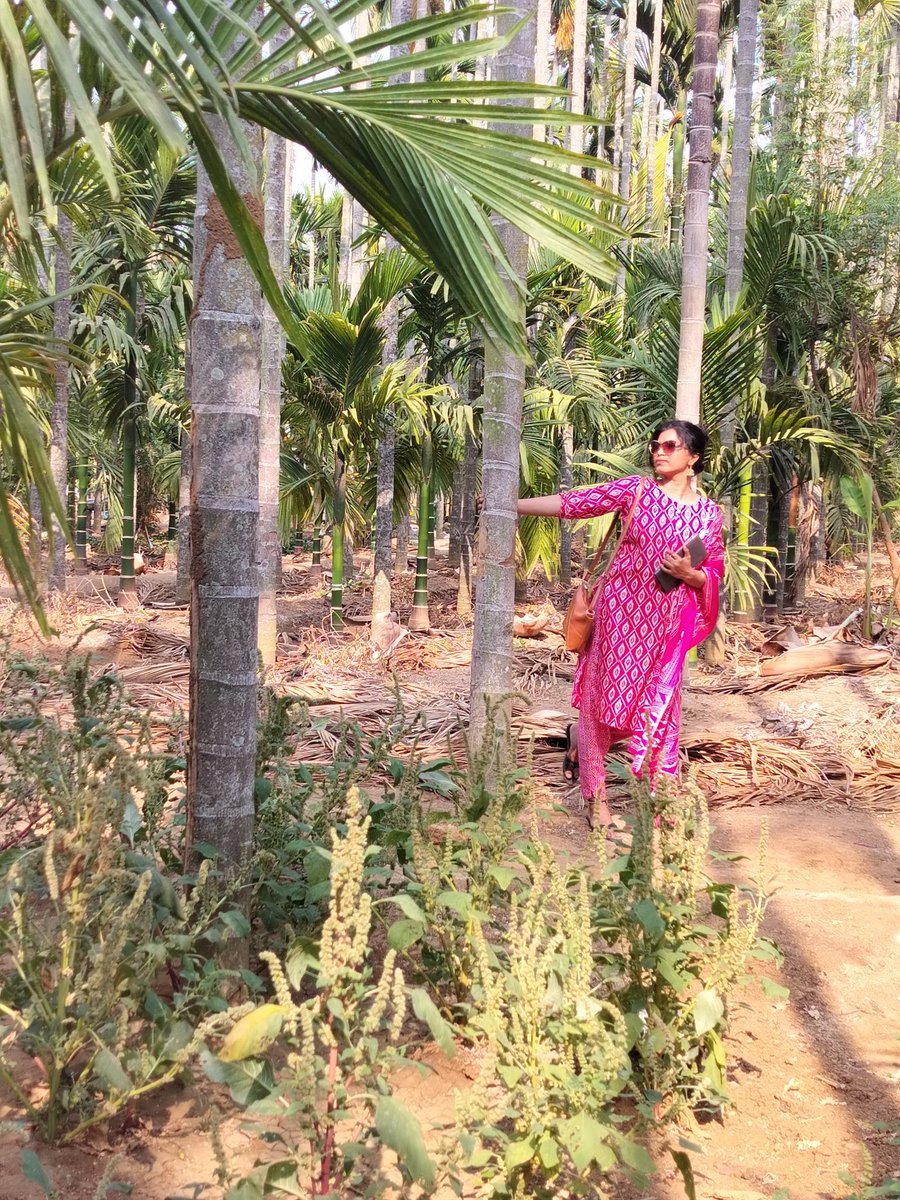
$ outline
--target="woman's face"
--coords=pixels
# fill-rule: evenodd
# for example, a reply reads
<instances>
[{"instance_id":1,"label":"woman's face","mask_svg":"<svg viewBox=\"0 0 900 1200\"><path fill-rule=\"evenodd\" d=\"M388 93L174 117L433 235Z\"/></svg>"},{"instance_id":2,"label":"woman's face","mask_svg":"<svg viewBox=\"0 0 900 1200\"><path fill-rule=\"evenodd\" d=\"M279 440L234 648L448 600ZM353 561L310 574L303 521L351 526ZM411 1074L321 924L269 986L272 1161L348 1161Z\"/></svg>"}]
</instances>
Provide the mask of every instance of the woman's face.
<instances>
[{"instance_id":1,"label":"woman's face","mask_svg":"<svg viewBox=\"0 0 900 1200\"><path fill-rule=\"evenodd\" d=\"M697 456L691 453L680 434L675 429L667 428L661 431L657 439L651 442L651 452L654 469L658 475L664 479L669 479L683 473L697 460Z\"/></svg>"}]
</instances>

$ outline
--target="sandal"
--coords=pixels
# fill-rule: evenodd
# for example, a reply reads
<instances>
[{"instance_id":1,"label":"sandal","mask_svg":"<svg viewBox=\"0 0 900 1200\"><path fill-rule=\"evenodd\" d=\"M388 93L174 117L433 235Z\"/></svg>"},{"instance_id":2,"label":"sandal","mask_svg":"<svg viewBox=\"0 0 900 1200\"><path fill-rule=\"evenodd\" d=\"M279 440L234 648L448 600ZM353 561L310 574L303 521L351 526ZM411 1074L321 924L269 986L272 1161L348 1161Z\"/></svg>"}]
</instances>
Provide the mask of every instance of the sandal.
<instances>
[{"instance_id":1,"label":"sandal","mask_svg":"<svg viewBox=\"0 0 900 1200\"><path fill-rule=\"evenodd\" d=\"M562 771L564 780L571 785L578 782L580 774L577 756L573 755L573 750L571 738L572 723L569 723L566 728L566 746L562 764Z\"/></svg>"}]
</instances>

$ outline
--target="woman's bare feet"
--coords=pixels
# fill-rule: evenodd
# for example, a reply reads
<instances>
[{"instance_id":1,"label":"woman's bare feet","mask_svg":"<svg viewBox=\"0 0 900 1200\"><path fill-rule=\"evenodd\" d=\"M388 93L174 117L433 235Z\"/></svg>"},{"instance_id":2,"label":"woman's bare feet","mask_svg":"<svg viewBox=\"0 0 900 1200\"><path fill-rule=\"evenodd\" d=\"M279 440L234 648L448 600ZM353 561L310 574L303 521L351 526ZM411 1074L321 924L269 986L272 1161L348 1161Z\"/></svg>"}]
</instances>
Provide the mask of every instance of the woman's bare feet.
<instances>
[{"instance_id":1,"label":"woman's bare feet","mask_svg":"<svg viewBox=\"0 0 900 1200\"><path fill-rule=\"evenodd\" d=\"M575 783L579 780L578 751L578 720L570 723L567 727L567 742L562 765L563 777L567 783Z\"/></svg>"},{"instance_id":2,"label":"woman's bare feet","mask_svg":"<svg viewBox=\"0 0 900 1200\"><path fill-rule=\"evenodd\" d=\"M604 796L597 796L593 798L585 800L588 824L591 831L596 827L610 829L613 820L610 808Z\"/></svg>"}]
</instances>

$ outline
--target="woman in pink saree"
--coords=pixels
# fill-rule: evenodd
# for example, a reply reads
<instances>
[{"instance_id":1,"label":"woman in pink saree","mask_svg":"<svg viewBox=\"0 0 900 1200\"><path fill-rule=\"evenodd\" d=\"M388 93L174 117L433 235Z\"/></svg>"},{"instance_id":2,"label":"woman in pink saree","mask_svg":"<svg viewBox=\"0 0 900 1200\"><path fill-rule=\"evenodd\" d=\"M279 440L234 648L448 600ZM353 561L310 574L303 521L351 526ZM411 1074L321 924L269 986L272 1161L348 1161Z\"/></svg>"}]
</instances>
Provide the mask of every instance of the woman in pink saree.
<instances>
[{"instance_id":1,"label":"woman in pink saree","mask_svg":"<svg viewBox=\"0 0 900 1200\"><path fill-rule=\"evenodd\" d=\"M634 774L653 781L659 773L677 776L682 671L687 653L709 635L717 620L724 559L721 511L715 503L694 490L694 476L701 470L708 435L691 422L671 421L655 431L649 445L656 481L634 476L553 496L519 500L518 513L576 519L617 512L628 527L596 599L593 632L575 670L572 705L580 710L579 720L570 727L566 758L567 778L579 778L590 821L608 825L611 818L605 795L605 760L612 744L626 740ZM684 546L697 536L704 542L705 559L695 568ZM654 576L660 566L679 581L675 589L665 593Z\"/></svg>"}]
</instances>

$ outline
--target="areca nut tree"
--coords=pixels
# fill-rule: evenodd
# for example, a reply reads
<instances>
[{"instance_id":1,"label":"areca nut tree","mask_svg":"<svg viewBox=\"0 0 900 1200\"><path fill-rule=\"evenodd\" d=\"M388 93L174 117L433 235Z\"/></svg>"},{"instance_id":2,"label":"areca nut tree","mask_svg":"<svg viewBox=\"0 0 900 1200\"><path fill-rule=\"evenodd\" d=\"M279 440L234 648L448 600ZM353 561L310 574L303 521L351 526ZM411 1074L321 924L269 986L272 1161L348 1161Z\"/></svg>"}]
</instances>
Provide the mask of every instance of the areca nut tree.
<instances>
[{"instance_id":1,"label":"areca nut tree","mask_svg":"<svg viewBox=\"0 0 900 1200\"><path fill-rule=\"evenodd\" d=\"M484 348L484 391L482 421L482 483L484 502L479 539L470 692L470 730L474 745L480 746L496 721L502 727L509 724L512 683L512 637L514 609L519 456L525 383L525 360L511 348L502 346L489 329ZM517 32L495 59L494 78L521 84L533 78L535 50L535 22L522 20L535 12L534 0L515 0L512 10L500 20ZM506 255L505 282L523 333L525 326L525 286L528 260L528 237L509 221L497 220L495 228ZM571 82L583 94L584 76Z\"/></svg>"},{"instance_id":2,"label":"areca nut tree","mask_svg":"<svg viewBox=\"0 0 900 1200\"><path fill-rule=\"evenodd\" d=\"M689 159L685 211L678 380L676 398L676 417L699 423L701 395L701 372L706 309L706 289L709 247L709 190L711 177L715 79L718 60L718 43L720 0L698 0L694 49L694 65L689 136Z\"/></svg>"},{"instance_id":3,"label":"areca nut tree","mask_svg":"<svg viewBox=\"0 0 900 1200\"><path fill-rule=\"evenodd\" d=\"M257 566L262 294L211 186L206 170L198 169L194 246L194 304L190 327L191 468L190 681L187 850L201 843L216 847L220 867L227 873L238 872L250 856L253 836L256 757L258 571ZM211 118L208 128L235 184L261 217L262 207L258 178L247 169L224 119ZM261 132L247 129L243 136L261 152Z\"/></svg>"}]
</instances>

